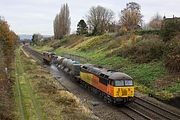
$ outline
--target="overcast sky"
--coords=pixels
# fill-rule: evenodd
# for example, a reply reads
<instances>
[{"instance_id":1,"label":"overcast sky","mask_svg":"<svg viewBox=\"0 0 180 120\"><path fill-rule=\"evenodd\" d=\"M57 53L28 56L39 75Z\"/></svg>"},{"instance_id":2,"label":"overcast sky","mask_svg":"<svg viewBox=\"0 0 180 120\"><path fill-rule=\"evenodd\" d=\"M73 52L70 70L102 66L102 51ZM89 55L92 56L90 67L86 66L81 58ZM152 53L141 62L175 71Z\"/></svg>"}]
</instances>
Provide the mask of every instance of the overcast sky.
<instances>
[{"instance_id":1,"label":"overcast sky","mask_svg":"<svg viewBox=\"0 0 180 120\"><path fill-rule=\"evenodd\" d=\"M74 32L76 30L76 26L79 20L82 19L86 19L86 15L90 7L100 5L104 7L108 8L114 11L117 20L120 12L120 11L126 7L126 3L131 2L133 1L131 0L0 0L0 16L4 16L10 25L10 28L16 32L18 34L29 34L38 33L46 35L53 35L53 21L55 16L59 11L62 4L67 3L68 3L70 9L71 23L71 32ZM180 17L180 0L132 0L135 2L139 3L141 6L142 15L144 16L143 19L146 23L150 20L152 16L158 12L160 15L168 17L172 17L174 15L178 17Z\"/></svg>"}]
</instances>

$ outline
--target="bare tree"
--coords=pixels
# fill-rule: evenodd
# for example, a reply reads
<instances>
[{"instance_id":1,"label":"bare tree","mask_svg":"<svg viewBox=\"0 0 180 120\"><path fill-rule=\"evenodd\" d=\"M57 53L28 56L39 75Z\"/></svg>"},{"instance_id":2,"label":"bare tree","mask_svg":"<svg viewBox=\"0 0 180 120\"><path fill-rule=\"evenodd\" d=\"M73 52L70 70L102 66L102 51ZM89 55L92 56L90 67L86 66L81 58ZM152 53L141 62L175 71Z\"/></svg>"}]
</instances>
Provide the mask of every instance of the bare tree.
<instances>
[{"instance_id":1,"label":"bare tree","mask_svg":"<svg viewBox=\"0 0 180 120\"><path fill-rule=\"evenodd\" d=\"M121 11L120 18L119 22L122 29L123 28L125 30L129 31L140 28L141 27L142 19L143 16L141 15L140 6L139 4L134 2L131 2L126 4L126 8L125 9Z\"/></svg>"},{"instance_id":2,"label":"bare tree","mask_svg":"<svg viewBox=\"0 0 180 120\"><path fill-rule=\"evenodd\" d=\"M69 34L70 32L70 25L71 23L69 15L70 14L69 12L69 8L67 4L64 4L61 8L60 13L57 15L56 16L54 22L54 36L56 39L60 39L65 35Z\"/></svg>"},{"instance_id":3,"label":"bare tree","mask_svg":"<svg viewBox=\"0 0 180 120\"><path fill-rule=\"evenodd\" d=\"M92 34L101 34L105 32L105 31L109 31L108 30L109 23L110 25L113 19L114 14L112 10L105 8L101 6L96 6L98 7L91 7L87 16L87 22L91 31L92 31Z\"/></svg>"},{"instance_id":4,"label":"bare tree","mask_svg":"<svg viewBox=\"0 0 180 120\"><path fill-rule=\"evenodd\" d=\"M157 13L158 14L154 15L149 23L149 27L152 29L158 30L161 29L162 21L163 20L162 16Z\"/></svg>"}]
</instances>

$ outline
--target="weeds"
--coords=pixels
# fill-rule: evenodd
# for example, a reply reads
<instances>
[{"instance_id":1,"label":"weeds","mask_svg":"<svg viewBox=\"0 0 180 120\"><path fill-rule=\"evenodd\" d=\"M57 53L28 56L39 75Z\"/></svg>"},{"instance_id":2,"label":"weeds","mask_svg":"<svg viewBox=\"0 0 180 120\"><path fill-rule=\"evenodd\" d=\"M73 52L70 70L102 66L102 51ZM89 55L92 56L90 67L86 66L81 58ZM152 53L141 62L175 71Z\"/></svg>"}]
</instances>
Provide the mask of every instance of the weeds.
<instances>
[{"instance_id":1,"label":"weeds","mask_svg":"<svg viewBox=\"0 0 180 120\"><path fill-rule=\"evenodd\" d=\"M133 62L140 63L146 63L157 60L161 59L163 55L163 51L165 46L163 42L159 41L151 40L142 40L138 42L133 45L128 46L123 48L119 50L118 56L129 57Z\"/></svg>"},{"instance_id":2,"label":"weeds","mask_svg":"<svg viewBox=\"0 0 180 120\"><path fill-rule=\"evenodd\" d=\"M180 36L176 36L173 40L168 42L166 46L167 46L166 49L166 53L164 61L165 65L165 66L170 73L180 73L180 41L179 43Z\"/></svg>"},{"instance_id":3,"label":"weeds","mask_svg":"<svg viewBox=\"0 0 180 120\"><path fill-rule=\"evenodd\" d=\"M49 72L40 66L36 63L31 64L33 63L30 60L25 57L23 57L23 61L26 66L25 65L25 70L29 72L29 73L28 77L35 91L36 95L39 99L41 106L47 119L55 120L68 119L73 119L77 120L82 119L92 119L91 116L92 114L89 109L84 107L80 102L80 100L71 93L70 93L63 88L49 73Z\"/></svg>"},{"instance_id":4,"label":"weeds","mask_svg":"<svg viewBox=\"0 0 180 120\"><path fill-rule=\"evenodd\" d=\"M95 49L93 48L98 48L105 42L110 42L108 41L112 40L112 36L106 35L107 34L104 35L93 37L80 44L76 46L77 50L83 51L90 50Z\"/></svg>"},{"instance_id":5,"label":"weeds","mask_svg":"<svg viewBox=\"0 0 180 120\"><path fill-rule=\"evenodd\" d=\"M180 54L179 47L179 38L177 35L174 40L166 43L162 41L160 36L156 35L150 35L144 34L143 36L131 35L129 34L121 36L117 36L105 34L104 35L80 38L83 40L78 40L74 38L69 41L65 44L61 48L55 49L55 53L62 56L62 53L67 53L80 56L89 60L88 62L94 64L100 65L110 69L114 69L128 74L133 77L138 84L137 89L146 93L153 93L155 96L155 92L159 90L160 86L154 86L157 81L161 81L159 82L164 83L168 82L163 78L169 75L167 69L171 75L173 73L177 74L179 70L179 52ZM177 91L177 85L174 89L172 85L172 90L168 89L162 94L159 91L157 95L162 95L171 93L171 91ZM170 87L164 84L162 86L165 88ZM174 76L173 74L172 76L169 81L171 81ZM73 42L73 45L69 44ZM177 81L173 82L177 84ZM166 95L170 97L172 95ZM163 87L161 90L163 91Z\"/></svg>"}]
</instances>

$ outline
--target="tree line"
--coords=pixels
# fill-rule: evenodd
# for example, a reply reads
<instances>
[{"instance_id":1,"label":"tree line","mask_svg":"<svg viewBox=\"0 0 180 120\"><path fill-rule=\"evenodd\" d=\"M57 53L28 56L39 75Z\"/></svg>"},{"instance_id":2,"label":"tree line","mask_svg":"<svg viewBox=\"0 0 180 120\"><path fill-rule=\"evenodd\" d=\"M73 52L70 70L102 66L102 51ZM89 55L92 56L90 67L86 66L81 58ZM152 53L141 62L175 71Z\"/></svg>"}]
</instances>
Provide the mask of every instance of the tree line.
<instances>
[{"instance_id":1,"label":"tree line","mask_svg":"<svg viewBox=\"0 0 180 120\"><path fill-rule=\"evenodd\" d=\"M113 11L110 9L106 8L102 6L94 6L90 8L86 16L86 21L83 19L80 20L77 25L77 29L76 34L79 35L83 34L87 35L97 35L102 34L106 32L119 32L121 33L129 31L133 31L139 29L160 29L162 21L162 17L157 13L146 26L143 23L143 16L141 13L141 7L138 3L134 2L130 2L128 3L127 3L125 8L120 12L119 16L119 20L117 21L114 20L115 15ZM64 4L61 8L59 14L57 14L55 18L53 23L54 31L54 38L56 39L60 39L64 37L62 36L68 35L70 31L70 13L69 9L68 4Z\"/></svg>"},{"instance_id":2,"label":"tree line","mask_svg":"<svg viewBox=\"0 0 180 120\"><path fill-rule=\"evenodd\" d=\"M1 102L0 109L0 119L3 120L11 120L13 115L13 114L11 111L13 106L12 95L13 94L12 91L13 87L12 86L14 82L12 77L11 74L14 68L15 49L18 42L18 37L14 32L10 30L7 21L5 21L3 17L0 16L0 104Z\"/></svg>"},{"instance_id":3,"label":"tree line","mask_svg":"<svg viewBox=\"0 0 180 120\"><path fill-rule=\"evenodd\" d=\"M1 54L1 58L4 58L2 62L5 68L6 66L7 68L11 66L11 64L13 61L14 60L15 48L17 44L19 37L11 30L10 29L8 24L7 21L6 21L0 17L0 40Z\"/></svg>"}]
</instances>

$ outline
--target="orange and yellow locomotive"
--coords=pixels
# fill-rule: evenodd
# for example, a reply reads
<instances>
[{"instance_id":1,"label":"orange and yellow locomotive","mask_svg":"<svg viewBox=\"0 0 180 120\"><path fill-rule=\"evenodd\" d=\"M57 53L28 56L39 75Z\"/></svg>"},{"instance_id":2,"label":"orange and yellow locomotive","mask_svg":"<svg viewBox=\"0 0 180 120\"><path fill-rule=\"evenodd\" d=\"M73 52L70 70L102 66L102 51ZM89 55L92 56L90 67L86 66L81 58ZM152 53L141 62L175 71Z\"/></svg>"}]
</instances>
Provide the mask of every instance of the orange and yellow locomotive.
<instances>
[{"instance_id":1,"label":"orange and yellow locomotive","mask_svg":"<svg viewBox=\"0 0 180 120\"><path fill-rule=\"evenodd\" d=\"M132 101L134 96L134 85L133 81L131 77L124 73L114 71L105 69L103 68L93 67L95 66L88 64L86 64L81 66L80 75L80 79L85 82L92 86L94 89L95 87L94 91L97 92L110 102L116 103L119 102L125 102Z\"/></svg>"}]
</instances>

